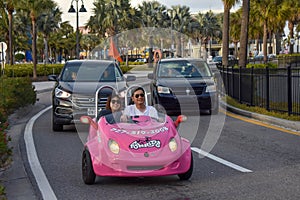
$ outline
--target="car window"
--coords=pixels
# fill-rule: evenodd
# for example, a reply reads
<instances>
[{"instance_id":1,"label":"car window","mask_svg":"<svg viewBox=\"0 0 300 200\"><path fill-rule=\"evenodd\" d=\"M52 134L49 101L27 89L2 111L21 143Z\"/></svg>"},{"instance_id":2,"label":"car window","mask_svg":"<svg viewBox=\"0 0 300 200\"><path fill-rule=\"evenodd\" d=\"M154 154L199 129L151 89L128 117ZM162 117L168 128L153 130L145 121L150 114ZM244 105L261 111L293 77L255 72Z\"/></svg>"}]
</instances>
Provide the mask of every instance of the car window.
<instances>
[{"instance_id":1,"label":"car window","mask_svg":"<svg viewBox=\"0 0 300 200\"><path fill-rule=\"evenodd\" d=\"M63 71L61 76L61 80L64 81L71 82L77 80L75 81L81 82L79 81L100 82L98 81L105 82L115 82L117 77L117 80L122 81L123 79L122 75L118 68L118 67L113 64L101 63L91 63L93 62L88 63L82 62L84 63L72 63L66 64ZM74 76L74 73L76 73L76 76Z\"/></svg>"},{"instance_id":2,"label":"car window","mask_svg":"<svg viewBox=\"0 0 300 200\"><path fill-rule=\"evenodd\" d=\"M77 78L77 74L79 67L80 66L77 66L65 65L63 72L62 70L61 80L63 81L70 82L74 82ZM76 77L75 75L76 73Z\"/></svg>"},{"instance_id":3,"label":"car window","mask_svg":"<svg viewBox=\"0 0 300 200\"><path fill-rule=\"evenodd\" d=\"M167 78L176 78L180 77L189 78L195 78L211 76L210 70L205 62L201 61L190 62L185 60L181 61L176 60L176 61L161 62L158 69L158 77Z\"/></svg>"},{"instance_id":4,"label":"car window","mask_svg":"<svg viewBox=\"0 0 300 200\"><path fill-rule=\"evenodd\" d=\"M211 77L212 75L210 70L209 67L206 62L202 61L191 61L192 64L196 67L197 67L197 68L200 73L202 77Z\"/></svg>"}]
</instances>

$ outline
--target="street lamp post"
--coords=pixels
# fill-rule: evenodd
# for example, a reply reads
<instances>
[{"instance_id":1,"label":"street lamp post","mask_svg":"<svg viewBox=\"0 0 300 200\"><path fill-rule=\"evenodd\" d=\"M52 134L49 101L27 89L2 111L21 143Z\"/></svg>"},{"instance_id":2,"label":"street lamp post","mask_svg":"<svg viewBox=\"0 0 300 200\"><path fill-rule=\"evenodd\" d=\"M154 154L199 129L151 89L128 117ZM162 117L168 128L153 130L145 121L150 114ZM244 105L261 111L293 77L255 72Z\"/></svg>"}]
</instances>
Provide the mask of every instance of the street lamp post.
<instances>
[{"instance_id":1,"label":"street lamp post","mask_svg":"<svg viewBox=\"0 0 300 200\"><path fill-rule=\"evenodd\" d=\"M78 11L78 2L79 0L72 0L70 8L68 11L70 13L74 13L76 12L76 58L79 59L79 16L78 12L87 12L87 11L84 6L83 1L84 0L81 0L82 4L80 9ZM74 9L73 2L75 1L76 3L76 10Z\"/></svg>"}]
</instances>

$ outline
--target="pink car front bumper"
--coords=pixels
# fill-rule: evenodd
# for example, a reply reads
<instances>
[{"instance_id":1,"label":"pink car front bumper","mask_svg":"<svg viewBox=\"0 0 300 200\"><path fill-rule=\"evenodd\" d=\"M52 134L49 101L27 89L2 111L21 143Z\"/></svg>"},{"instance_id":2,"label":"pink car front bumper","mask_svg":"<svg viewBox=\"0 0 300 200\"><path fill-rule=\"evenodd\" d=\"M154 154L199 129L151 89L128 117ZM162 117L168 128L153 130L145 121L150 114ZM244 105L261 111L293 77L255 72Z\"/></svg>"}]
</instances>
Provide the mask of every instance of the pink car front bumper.
<instances>
[{"instance_id":1,"label":"pink car front bumper","mask_svg":"<svg viewBox=\"0 0 300 200\"><path fill-rule=\"evenodd\" d=\"M191 161L191 150L188 142L182 142L183 145L184 153L179 152L172 155L163 154L160 156L152 158L143 156L138 157L126 156L118 157L120 156L112 156L102 155L101 159L92 156L93 164L93 168L96 175L101 176L133 177L159 176L175 175L184 173L188 171L190 167Z\"/></svg>"}]
</instances>

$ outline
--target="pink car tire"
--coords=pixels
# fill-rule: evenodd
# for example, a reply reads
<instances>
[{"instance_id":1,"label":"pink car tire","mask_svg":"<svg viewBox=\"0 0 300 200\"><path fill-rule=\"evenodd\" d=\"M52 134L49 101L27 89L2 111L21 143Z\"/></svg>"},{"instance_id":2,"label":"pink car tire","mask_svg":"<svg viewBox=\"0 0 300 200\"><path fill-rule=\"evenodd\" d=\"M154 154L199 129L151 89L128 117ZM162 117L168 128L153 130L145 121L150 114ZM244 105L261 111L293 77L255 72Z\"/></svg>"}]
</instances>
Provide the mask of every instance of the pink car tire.
<instances>
[{"instance_id":1,"label":"pink car tire","mask_svg":"<svg viewBox=\"0 0 300 200\"><path fill-rule=\"evenodd\" d=\"M193 157L191 154L191 161L190 166L187 172L180 174L178 174L178 175L181 181L182 180L187 180L192 176L193 170Z\"/></svg>"},{"instance_id":2,"label":"pink car tire","mask_svg":"<svg viewBox=\"0 0 300 200\"><path fill-rule=\"evenodd\" d=\"M82 177L85 184L90 185L94 184L96 176L95 171L94 173L91 157L89 152L86 148L83 152L82 157Z\"/></svg>"}]
</instances>

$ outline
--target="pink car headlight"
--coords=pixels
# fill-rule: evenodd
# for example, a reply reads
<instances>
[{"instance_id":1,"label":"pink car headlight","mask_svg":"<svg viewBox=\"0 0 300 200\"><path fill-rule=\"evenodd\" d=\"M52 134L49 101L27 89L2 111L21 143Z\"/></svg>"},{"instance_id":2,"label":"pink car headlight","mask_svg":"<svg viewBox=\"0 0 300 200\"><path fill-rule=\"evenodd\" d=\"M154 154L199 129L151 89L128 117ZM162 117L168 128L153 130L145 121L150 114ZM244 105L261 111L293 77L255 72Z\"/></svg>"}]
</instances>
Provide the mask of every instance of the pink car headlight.
<instances>
[{"instance_id":1,"label":"pink car headlight","mask_svg":"<svg viewBox=\"0 0 300 200\"><path fill-rule=\"evenodd\" d=\"M177 143L175 139L176 138L171 138L173 139L170 139L169 143L169 147L172 152L176 151L177 149Z\"/></svg>"},{"instance_id":2,"label":"pink car headlight","mask_svg":"<svg viewBox=\"0 0 300 200\"><path fill-rule=\"evenodd\" d=\"M120 148L117 142L111 139L108 141L108 146L111 152L115 154L119 154Z\"/></svg>"}]
</instances>

